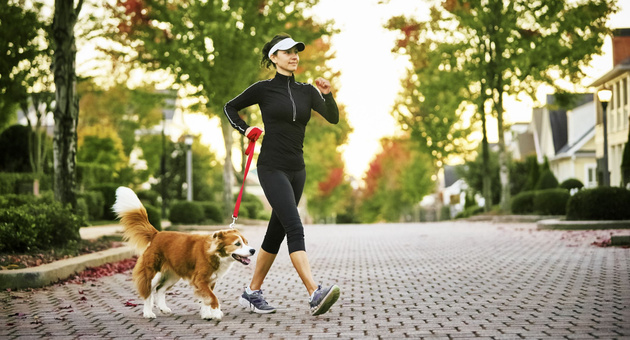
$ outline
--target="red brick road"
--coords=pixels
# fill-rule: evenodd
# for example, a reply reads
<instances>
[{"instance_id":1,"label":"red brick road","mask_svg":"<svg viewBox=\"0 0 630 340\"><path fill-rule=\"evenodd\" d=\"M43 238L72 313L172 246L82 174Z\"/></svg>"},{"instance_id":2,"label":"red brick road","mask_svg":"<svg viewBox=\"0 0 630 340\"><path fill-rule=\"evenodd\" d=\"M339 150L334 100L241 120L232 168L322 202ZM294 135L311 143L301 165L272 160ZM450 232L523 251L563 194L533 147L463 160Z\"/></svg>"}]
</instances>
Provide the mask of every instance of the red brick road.
<instances>
[{"instance_id":1,"label":"red brick road","mask_svg":"<svg viewBox=\"0 0 630 340\"><path fill-rule=\"evenodd\" d=\"M593 234L582 232L536 231L533 224L449 223L431 224L403 224L306 226L307 247L315 279L326 284L336 283L343 289L340 299L330 312L318 317L311 317L308 310L306 292L292 267L284 245L263 289L269 302L280 309L276 314L264 315L251 314L237 305L237 297L252 275L253 267L236 265L216 289L225 315L222 321L202 321L190 287L181 281L166 298L173 315L160 315L154 320L142 319L142 303L137 297L128 273L100 279L96 283L60 285L30 291L0 292L0 339L7 339L260 339L307 339L311 338L376 339L429 338L433 339L470 338L501 339L630 339L630 249L596 247L591 245ZM252 246L258 247L264 232L264 227L242 227Z\"/></svg>"}]
</instances>

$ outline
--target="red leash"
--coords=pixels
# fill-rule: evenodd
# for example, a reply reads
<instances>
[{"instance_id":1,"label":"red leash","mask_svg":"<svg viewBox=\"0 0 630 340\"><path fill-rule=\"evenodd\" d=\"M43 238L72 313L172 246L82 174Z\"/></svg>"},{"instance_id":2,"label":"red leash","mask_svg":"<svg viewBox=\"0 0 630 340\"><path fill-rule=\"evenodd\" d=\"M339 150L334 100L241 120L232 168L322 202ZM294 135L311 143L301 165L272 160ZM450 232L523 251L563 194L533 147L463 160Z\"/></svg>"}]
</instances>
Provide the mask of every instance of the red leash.
<instances>
[{"instance_id":1,"label":"red leash","mask_svg":"<svg viewBox=\"0 0 630 340\"><path fill-rule=\"evenodd\" d=\"M243 177L243 183L240 192L236 201L235 208L232 217L234 221L230 224L230 228L233 228L235 224L237 219L244 189L246 178L249 171L250 165L252 161L256 142L256 140L250 140L249 144L244 154L249 156L248 157Z\"/></svg>"}]
</instances>

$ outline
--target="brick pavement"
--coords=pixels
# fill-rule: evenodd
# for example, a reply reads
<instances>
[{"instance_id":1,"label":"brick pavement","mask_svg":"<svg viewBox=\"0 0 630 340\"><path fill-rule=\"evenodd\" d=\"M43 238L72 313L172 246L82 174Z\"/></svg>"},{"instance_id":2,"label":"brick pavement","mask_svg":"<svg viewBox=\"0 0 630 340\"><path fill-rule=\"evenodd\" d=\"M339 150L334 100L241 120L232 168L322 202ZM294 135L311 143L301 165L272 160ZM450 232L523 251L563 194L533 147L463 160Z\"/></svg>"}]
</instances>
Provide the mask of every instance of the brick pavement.
<instances>
[{"instance_id":1,"label":"brick pavement","mask_svg":"<svg viewBox=\"0 0 630 340\"><path fill-rule=\"evenodd\" d=\"M180 282L166 299L174 314L147 321L142 318L142 304L136 296L129 274L120 274L83 285L58 285L30 291L0 292L0 339L56 338L65 339L263 339L318 339L331 338L354 339L391 339L414 338L443 339L461 338L510 339L630 339L630 249L594 247L589 233L560 231L537 231L534 224L495 224L484 222L448 222L431 224L405 224L306 226L307 246L315 278L327 284L336 283L343 289L340 299L330 312L318 317L310 317L306 301L306 292L292 267L284 246L264 286L268 301L280 309L276 314L264 315L250 314L237 305L236 298L251 276L254 267L235 266L217 289L225 316L221 322L201 320L190 287ZM263 227L243 227L243 231L253 246L258 247L264 232Z\"/></svg>"}]
</instances>

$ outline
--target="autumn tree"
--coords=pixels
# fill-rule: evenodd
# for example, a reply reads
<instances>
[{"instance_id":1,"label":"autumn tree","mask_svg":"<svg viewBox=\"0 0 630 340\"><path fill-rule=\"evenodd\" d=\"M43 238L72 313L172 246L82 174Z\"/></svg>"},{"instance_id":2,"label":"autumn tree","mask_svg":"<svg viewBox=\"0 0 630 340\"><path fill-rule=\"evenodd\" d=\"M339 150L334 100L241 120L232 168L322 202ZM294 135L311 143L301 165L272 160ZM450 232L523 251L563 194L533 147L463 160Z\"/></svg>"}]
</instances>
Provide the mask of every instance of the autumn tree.
<instances>
[{"instance_id":1,"label":"autumn tree","mask_svg":"<svg viewBox=\"0 0 630 340\"><path fill-rule=\"evenodd\" d=\"M424 196L432 192L434 188L434 182L431 177L435 173L434 162L425 153L418 151L409 138L403 139L385 139L381 140L382 150L371 162L364 178L365 186L362 191L360 213L363 222L390 221L399 221L403 213L412 209L414 205L418 204Z\"/></svg>"},{"instance_id":2,"label":"autumn tree","mask_svg":"<svg viewBox=\"0 0 630 340\"><path fill-rule=\"evenodd\" d=\"M475 105L478 114L484 119L486 110L497 118L499 129L499 161L501 189L501 208L505 211L509 209L509 183L508 156L505 149L504 132L504 100L506 96L522 93L529 94L534 100L537 87L544 83L555 86L557 79L563 79L575 84L584 75L583 70L591 61L594 54L600 54L603 41L609 30L606 26L606 19L617 10L613 0L588 0L579 2L548 0L531 1L527 0L506 1L502 0L449 0L431 8L431 19L427 22L420 22L410 18L405 18L410 44L417 46L430 42L426 49L433 51L454 50L454 54L445 56L444 62L438 65L441 69L465 75L461 83L454 84L453 90L457 93L464 85L470 95L467 100ZM416 56L410 53L412 59Z\"/></svg>"},{"instance_id":3,"label":"autumn tree","mask_svg":"<svg viewBox=\"0 0 630 340\"><path fill-rule=\"evenodd\" d=\"M229 1L211 0L205 1L119 0L118 5L114 10L121 22L112 31L110 37L119 41L126 47L116 51L121 61L129 60L145 68L153 70L158 69L168 70L179 84L188 85L196 90L192 95L202 97L204 106L201 110L209 115L220 115L226 154L223 174L224 178L223 197L225 216L229 216L231 203L234 167L232 163L233 130L222 113L224 104L258 79L260 52L262 45L277 33L287 31L307 44L329 31L328 25L321 26L304 16L306 10L316 4L318 0L293 0L280 2L235 0Z\"/></svg>"}]
</instances>

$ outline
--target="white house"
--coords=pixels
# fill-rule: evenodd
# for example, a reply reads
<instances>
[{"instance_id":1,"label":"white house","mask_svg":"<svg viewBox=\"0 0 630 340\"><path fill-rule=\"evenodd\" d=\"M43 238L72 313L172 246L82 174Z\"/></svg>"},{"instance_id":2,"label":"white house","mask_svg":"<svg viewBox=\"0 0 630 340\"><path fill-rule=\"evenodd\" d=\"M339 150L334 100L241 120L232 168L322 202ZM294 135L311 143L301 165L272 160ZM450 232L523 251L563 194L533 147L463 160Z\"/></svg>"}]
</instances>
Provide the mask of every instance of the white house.
<instances>
[{"instance_id":1,"label":"white house","mask_svg":"<svg viewBox=\"0 0 630 340\"><path fill-rule=\"evenodd\" d=\"M622 185L621 167L623 150L628 138L630 107L628 99L630 95L630 28L613 30L613 69L590 85L598 90L607 89L612 91L612 97L606 109L608 157L607 161L610 177L610 185L615 186ZM600 102L596 99L597 116L595 134L596 154L598 162L598 178L600 182L603 177L602 166L604 160L604 132L602 107Z\"/></svg>"}]
</instances>

